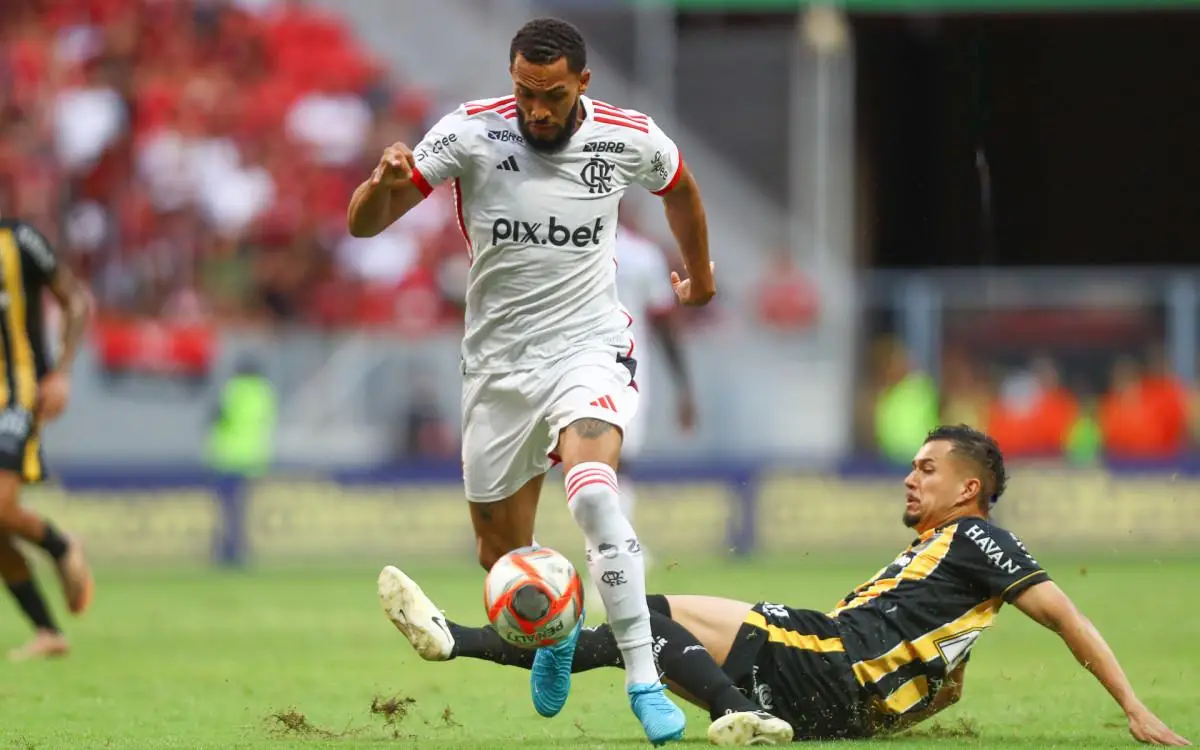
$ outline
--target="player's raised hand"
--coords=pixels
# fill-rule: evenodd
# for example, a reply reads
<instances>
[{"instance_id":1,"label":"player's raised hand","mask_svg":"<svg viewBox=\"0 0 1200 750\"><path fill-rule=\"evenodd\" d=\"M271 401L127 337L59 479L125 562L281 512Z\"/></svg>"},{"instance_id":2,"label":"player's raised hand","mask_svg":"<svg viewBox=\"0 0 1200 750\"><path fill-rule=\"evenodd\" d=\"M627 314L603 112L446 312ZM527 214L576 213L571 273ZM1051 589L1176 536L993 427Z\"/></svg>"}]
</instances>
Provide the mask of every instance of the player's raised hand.
<instances>
[{"instance_id":1,"label":"player's raised hand","mask_svg":"<svg viewBox=\"0 0 1200 750\"><path fill-rule=\"evenodd\" d=\"M1171 746L1191 746L1190 741L1173 731L1155 715L1146 708L1129 713L1129 727L1131 735L1140 742L1156 745Z\"/></svg>"},{"instance_id":2,"label":"player's raised hand","mask_svg":"<svg viewBox=\"0 0 1200 750\"><path fill-rule=\"evenodd\" d=\"M691 279L681 278L677 272L671 271L671 284L677 298L681 304L692 306L702 306L708 303L715 295L716 291L713 273L716 264L710 262L710 271L708 275L707 284L697 284Z\"/></svg>"},{"instance_id":3,"label":"player's raised hand","mask_svg":"<svg viewBox=\"0 0 1200 750\"><path fill-rule=\"evenodd\" d=\"M371 181L371 186L382 186L388 188L402 187L410 182L415 164L414 156L410 148L405 143L397 142L385 149L378 164L372 174Z\"/></svg>"}]
</instances>

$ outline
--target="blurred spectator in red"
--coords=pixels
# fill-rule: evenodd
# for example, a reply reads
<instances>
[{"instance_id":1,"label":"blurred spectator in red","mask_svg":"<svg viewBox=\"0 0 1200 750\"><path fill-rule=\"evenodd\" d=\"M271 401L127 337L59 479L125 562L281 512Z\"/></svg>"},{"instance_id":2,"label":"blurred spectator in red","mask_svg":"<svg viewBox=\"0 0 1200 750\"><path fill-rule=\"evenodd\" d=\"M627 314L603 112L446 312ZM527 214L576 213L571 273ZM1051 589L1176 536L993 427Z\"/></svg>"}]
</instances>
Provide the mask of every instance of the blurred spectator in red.
<instances>
[{"instance_id":1,"label":"blurred spectator in red","mask_svg":"<svg viewBox=\"0 0 1200 750\"><path fill-rule=\"evenodd\" d=\"M797 265L792 251L786 247L774 253L765 278L761 284L758 295L760 320L777 329L800 330L811 328L818 314L819 303L817 288Z\"/></svg>"},{"instance_id":2,"label":"blurred spectator in red","mask_svg":"<svg viewBox=\"0 0 1200 750\"><path fill-rule=\"evenodd\" d=\"M998 397L990 406L988 418L988 432L995 438L1006 455L1017 457L1049 457L1061 455L1078 413L1077 397L1061 385L1057 368L1051 360L1042 356L1033 362L1029 370L1016 373L1002 383Z\"/></svg>"},{"instance_id":3,"label":"blurred spectator in red","mask_svg":"<svg viewBox=\"0 0 1200 750\"><path fill-rule=\"evenodd\" d=\"M1149 348L1146 371L1142 381L1144 396L1160 427L1160 444L1163 455L1177 455L1187 444L1189 400L1188 389L1172 372L1163 347L1157 345Z\"/></svg>"},{"instance_id":4,"label":"blurred spectator in red","mask_svg":"<svg viewBox=\"0 0 1200 750\"><path fill-rule=\"evenodd\" d=\"M1114 364L1109 391L1102 400L1099 415L1106 455L1119 458L1168 458L1178 455L1186 446L1187 414L1186 392L1163 368L1163 360L1151 351L1152 368L1143 368L1134 358L1122 357Z\"/></svg>"},{"instance_id":5,"label":"blurred spectator in red","mask_svg":"<svg viewBox=\"0 0 1200 750\"><path fill-rule=\"evenodd\" d=\"M1189 392L1188 411L1188 430L1192 447L1200 447L1200 380L1193 382ZM1200 372L1200 359L1197 360L1197 371Z\"/></svg>"},{"instance_id":6,"label":"blurred spectator in red","mask_svg":"<svg viewBox=\"0 0 1200 750\"><path fill-rule=\"evenodd\" d=\"M94 288L102 315L214 322L299 322L322 325L382 325L420 334L459 319L438 283L442 265L464 253L445 194L384 237L354 247L345 242L345 209L351 190L385 145L395 140L415 141L424 129L429 107L422 92L394 85L335 15L294 0L68 0L52 3L9 0L0 14L0 184L8 184L9 210L38 223Z\"/></svg>"},{"instance_id":7,"label":"blurred spectator in red","mask_svg":"<svg viewBox=\"0 0 1200 750\"><path fill-rule=\"evenodd\" d=\"M1131 357L1121 357L1114 364L1111 374L1109 390L1102 399L1099 410L1099 418L1106 455L1119 458L1151 458L1161 455L1161 426L1156 419L1152 405L1143 386L1144 372L1139 363Z\"/></svg>"}]
</instances>

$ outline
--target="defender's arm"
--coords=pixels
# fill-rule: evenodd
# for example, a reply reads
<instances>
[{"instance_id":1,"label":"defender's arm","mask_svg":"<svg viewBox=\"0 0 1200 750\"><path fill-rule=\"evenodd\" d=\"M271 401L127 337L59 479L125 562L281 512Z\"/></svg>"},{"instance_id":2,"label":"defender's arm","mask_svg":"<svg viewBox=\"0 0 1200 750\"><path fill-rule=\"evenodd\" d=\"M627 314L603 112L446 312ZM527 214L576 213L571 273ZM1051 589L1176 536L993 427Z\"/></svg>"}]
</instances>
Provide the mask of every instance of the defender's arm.
<instances>
[{"instance_id":1,"label":"defender's arm","mask_svg":"<svg viewBox=\"0 0 1200 750\"><path fill-rule=\"evenodd\" d=\"M1059 635L1064 641L1079 663L1095 676L1127 715L1131 734L1140 741L1152 744L1178 746L1191 745L1186 739L1172 731L1139 700L1111 649L1096 628L1075 606L1066 594L1052 581L1045 581L1028 588L1013 601L1014 605L1028 616Z\"/></svg>"}]
</instances>

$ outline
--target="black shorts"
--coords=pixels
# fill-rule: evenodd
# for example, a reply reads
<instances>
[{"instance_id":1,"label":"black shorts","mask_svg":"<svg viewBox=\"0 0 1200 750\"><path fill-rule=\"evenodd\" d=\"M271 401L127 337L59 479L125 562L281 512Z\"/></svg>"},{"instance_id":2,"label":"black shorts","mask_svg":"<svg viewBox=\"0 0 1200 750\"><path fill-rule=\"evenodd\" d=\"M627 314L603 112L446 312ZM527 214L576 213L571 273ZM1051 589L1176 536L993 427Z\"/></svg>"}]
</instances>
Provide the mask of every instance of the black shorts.
<instances>
[{"instance_id":1,"label":"black shorts","mask_svg":"<svg viewBox=\"0 0 1200 750\"><path fill-rule=\"evenodd\" d=\"M36 483L45 479L45 468L40 436L39 426L29 411L22 407L9 407L0 409L0 470L10 471L19 474L24 483Z\"/></svg>"},{"instance_id":2,"label":"black shorts","mask_svg":"<svg viewBox=\"0 0 1200 750\"><path fill-rule=\"evenodd\" d=\"M741 692L766 710L790 723L798 740L864 737L869 735L867 719L867 698L853 675L851 662L846 653L835 621L823 613L810 610L800 610L761 601L752 610L741 627L723 668Z\"/></svg>"}]
</instances>

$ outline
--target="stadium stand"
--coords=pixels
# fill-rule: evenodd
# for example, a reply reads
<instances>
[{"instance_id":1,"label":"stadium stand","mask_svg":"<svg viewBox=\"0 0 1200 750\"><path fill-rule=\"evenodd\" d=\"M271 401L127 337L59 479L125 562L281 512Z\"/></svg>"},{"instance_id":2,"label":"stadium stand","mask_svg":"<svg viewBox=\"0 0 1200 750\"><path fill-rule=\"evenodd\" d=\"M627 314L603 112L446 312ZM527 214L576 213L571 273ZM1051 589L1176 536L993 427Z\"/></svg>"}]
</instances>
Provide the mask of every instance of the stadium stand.
<instances>
[{"instance_id":1,"label":"stadium stand","mask_svg":"<svg viewBox=\"0 0 1200 750\"><path fill-rule=\"evenodd\" d=\"M416 219L370 241L348 238L344 228L345 199L386 142L419 134L429 110L426 93L408 82L395 80L360 45L337 18L297 3L268 0L157 2L146 0L13 0L0 20L0 115L0 209L36 221L91 284L103 315L111 320L134 317L241 324L281 322L323 327L397 324L424 330L454 319L455 307L440 291L444 283L454 289L454 267L441 262L462 249L445 199L430 202Z\"/></svg>"}]
</instances>

